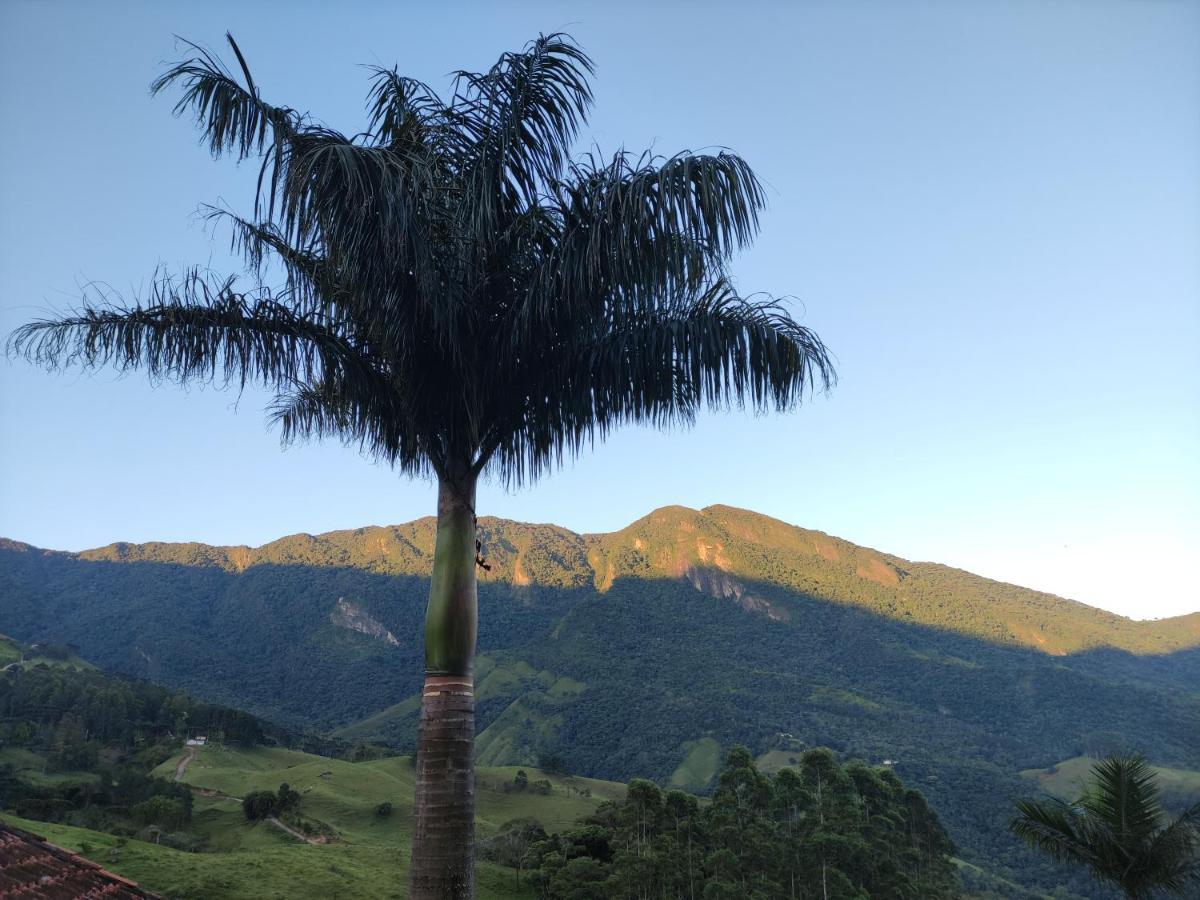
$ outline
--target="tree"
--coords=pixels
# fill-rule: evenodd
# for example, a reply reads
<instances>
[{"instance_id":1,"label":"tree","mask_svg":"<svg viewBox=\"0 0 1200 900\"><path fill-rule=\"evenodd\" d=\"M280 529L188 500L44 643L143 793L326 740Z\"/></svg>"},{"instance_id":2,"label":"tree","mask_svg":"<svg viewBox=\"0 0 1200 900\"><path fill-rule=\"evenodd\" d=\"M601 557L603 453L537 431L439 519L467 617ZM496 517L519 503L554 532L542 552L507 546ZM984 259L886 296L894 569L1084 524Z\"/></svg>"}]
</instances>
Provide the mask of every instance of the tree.
<instances>
[{"instance_id":1,"label":"tree","mask_svg":"<svg viewBox=\"0 0 1200 900\"><path fill-rule=\"evenodd\" d=\"M523 817L507 821L501 825L497 834L483 842L480 855L484 858L516 870L516 883L519 888L521 874L531 847L537 843L546 840L547 835L541 823L532 817Z\"/></svg>"},{"instance_id":2,"label":"tree","mask_svg":"<svg viewBox=\"0 0 1200 900\"><path fill-rule=\"evenodd\" d=\"M1009 828L1025 841L1059 861L1086 866L1098 880L1110 882L1130 898L1147 898L1158 890L1182 895L1200 881L1200 804L1194 805L1169 822L1160 802L1160 792L1154 771L1139 754L1101 759L1091 769L1092 782L1072 804L1056 799L1018 801L1018 813Z\"/></svg>"},{"instance_id":3,"label":"tree","mask_svg":"<svg viewBox=\"0 0 1200 900\"><path fill-rule=\"evenodd\" d=\"M728 260L756 234L765 192L749 166L735 154L568 156L591 105L591 61L571 38L553 33L505 55L486 73L457 72L449 100L394 70L374 68L367 130L348 137L291 108L268 104L232 36L237 74L200 46L154 81L154 92L181 86L176 114L192 112L213 155L262 158L253 216L209 208L211 219L227 224L246 259L248 283L197 269L156 275L148 295L132 303L94 290L68 315L29 323L13 334L9 351L52 368L72 364L146 370L152 378L265 384L277 393L272 411L285 439L338 436L411 476L434 475L438 485L436 542L425 631L426 675L418 740L411 877L413 898L472 896L474 670L477 565L487 566L476 533L476 483L488 474L511 486L531 482L622 424L687 425L703 407L749 406L757 410L787 410L835 377L826 347L772 298L743 298L728 278ZM267 284L277 263L280 284Z\"/></svg>"},{"instance_id":4,"label":"tree","mask_svg":"<svg viewBox=\"0 0 1200 900\"><path fill-rule=\"evenodd\" d=\"M292 809L298 804L301 798L300 793L291 788L288 783L282 783L280 786L276 795L275 810L278 813L282 813Z\"/></svg>"},{"instance_id":5,"label":"tree","mask_svg":"<svg viewBox=\"0 0 1200 900\"><path fill-rule=\"evenodd\" d=\"M243 798L242 807L245 818L249 821L256 822L276 814L277 810L278 796L272 791L254 791L249 793Z\"/></svg>"}]
</instances>

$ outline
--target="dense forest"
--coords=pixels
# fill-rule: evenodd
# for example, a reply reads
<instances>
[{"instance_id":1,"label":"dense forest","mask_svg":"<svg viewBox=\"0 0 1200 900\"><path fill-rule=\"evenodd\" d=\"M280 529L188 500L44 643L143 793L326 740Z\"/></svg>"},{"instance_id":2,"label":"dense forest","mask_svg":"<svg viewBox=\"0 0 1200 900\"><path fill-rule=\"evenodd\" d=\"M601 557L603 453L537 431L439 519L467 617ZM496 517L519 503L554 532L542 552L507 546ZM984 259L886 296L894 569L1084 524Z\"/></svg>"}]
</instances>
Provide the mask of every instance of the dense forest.
<instances>
[{"instance_id":1,"label":"dense forest","mask_svg":"<svg viewBox=\"0 0 1200 900\"><path fill-rule=\"evenodd\" d=\"M1054 885L1068 875L1015 842L1005 831L1013 800L1032 789L1020 773L1090 753L1143 752L1156 764L1200 770L1200 616L1141 624L1053 597L927 563L914 563L738 510L716 507L699 512L668 507L613 535L576 535L563 529L483 519L483 552L492 567L480 584L479 757L483 765L526 764L554 755L573 773L624 781L640 777L701 794L714 789L721 754L742 743L770 770L818 745L877 764L890 759L898 776L927 794L964 858L1023 885ZM348 741L380 741L404 752L412 747L422 666L420 637L433 536L431 519L407 525L284 539L254 550L186 545L117 545L81 554L54 553L11 543L0 549L0 628L27 640L74 641L89 660L299 729L318 729Z\"/></svg>"},{"instance_id":2,"label":"dense forest","mask_svg":"<svg viewBox=\"0 0 1200 900\"><path fill-rule=\"evenodd\" d=\"M95 670L45 665L28 667L15 666L0 674L0 740L7 746L32 747L94 761L103 749L132 752L187 732L208 735L217 740L250 746L264 741L264 724L246 712L194 700L184 693L149 683L117 678ZM79 768L64 760L63 768Z\"/></svg>"}]
</instances>

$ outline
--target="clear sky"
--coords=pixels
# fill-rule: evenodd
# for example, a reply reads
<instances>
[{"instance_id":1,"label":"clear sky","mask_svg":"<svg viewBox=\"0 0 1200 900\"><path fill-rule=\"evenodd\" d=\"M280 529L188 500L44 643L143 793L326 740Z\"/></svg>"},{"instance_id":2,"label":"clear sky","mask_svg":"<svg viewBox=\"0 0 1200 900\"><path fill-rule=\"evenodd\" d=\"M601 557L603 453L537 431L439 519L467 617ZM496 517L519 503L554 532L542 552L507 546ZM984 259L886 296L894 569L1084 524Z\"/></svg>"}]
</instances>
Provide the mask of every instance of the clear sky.
<instances>
[{"instance_id":1,"label":"clear sky","mask_svg":"<svg viewBox=\"0 0 1200 900\"><path fill-rule=\"evenodd\" d=\"M624 431L563 471L520 493L484 487L480 512L592 531L615 530L660 505L736 504L913 559L935 560L1143 618L1200 610L1200 15L1200 2L710 2L436 4L72 4L6 0L0 7L0 332L76 299L85 280L136 288L158 265L231 267L226 233L208 234L194 213L202 201L250 212L254 170L207 157L190 122L171 118L172 97L149 98L148 83L178 51L173 33L220 48L225 29L234 31L268 100L306 110L349 133L363 126L367 76L357 63L385 63L441 87L452 68L481 69L541 31L570 30L598 63L595 116L582 144L671 152L727 145L744 156L771 188L760 240L733 264L742 290L794 295L803 318L837 354L841 384L790 416L708 415L690 432ZM149 386L143 376L45 372L0 359L0 535L59 550L152 539L259 544L286 534L401 522L434 512L434 487L402 479L335 443L285 449L265 426L264 394Z\"/></svg>"}]
</instances>

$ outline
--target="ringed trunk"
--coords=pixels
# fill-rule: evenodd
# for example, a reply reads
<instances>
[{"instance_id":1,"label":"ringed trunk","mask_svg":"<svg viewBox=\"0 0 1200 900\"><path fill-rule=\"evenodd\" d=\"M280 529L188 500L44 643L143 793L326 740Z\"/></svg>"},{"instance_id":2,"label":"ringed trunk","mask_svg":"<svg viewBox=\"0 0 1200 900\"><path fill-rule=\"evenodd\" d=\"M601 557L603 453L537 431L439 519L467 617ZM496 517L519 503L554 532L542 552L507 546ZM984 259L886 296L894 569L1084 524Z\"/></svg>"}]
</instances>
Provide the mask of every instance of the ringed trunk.
<instances>
[{"instance_id":1,"label":"ringed trunk","mask_svg":"<svg viewBox=\"0 0 1200 900\"><path fill-rule=\"evenodd\" d=\"M475 476L470 474L457 478L439 478L437 533L425 632L426 666L417 748L410 882L412 900L471 900L474 896L474 782L473 771L474 715L473 670L477 630L475 488Z\"/></svg>"}]
</instances>

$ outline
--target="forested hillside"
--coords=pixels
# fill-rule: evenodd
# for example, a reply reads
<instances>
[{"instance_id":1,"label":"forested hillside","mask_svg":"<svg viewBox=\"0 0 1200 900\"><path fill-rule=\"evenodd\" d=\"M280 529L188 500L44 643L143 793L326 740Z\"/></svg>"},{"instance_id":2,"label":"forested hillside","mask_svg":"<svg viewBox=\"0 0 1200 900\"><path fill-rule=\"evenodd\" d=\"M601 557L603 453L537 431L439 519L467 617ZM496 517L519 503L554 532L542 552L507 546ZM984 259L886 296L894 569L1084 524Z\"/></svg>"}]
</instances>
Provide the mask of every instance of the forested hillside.
<instances>
[{"instance_id":1,"label":"forested hillside","mask_svg":"<svg viewBox=\"0 0 1200 900\"><path fill-rule=\"evenodd\" d=\"M1053 884L1060 872L1023 851L1003 831L1014 798L1031 792L1019 773L1089 753L1136 748L1158 765L1200 770L1200 615L1143 624L1051 596L930 563L915 563L737 509L669 507L609 535L578 535L557 527L481 519L489 572L480 574L479 754L482 765L527 764L550 759L576 773L622 780L640 777L694 790L709 790L724 752L737 743L749 746L765 767L778 766L816 745L875 764L889 760L897 773L926 792L965 858L1024 883ZM406 525L285 538L260 548L119 544L79 554L56 553L9 542L0 551L0 628L25 640L71 641L95 664L184 688L209 701L237 705L286 725L332 731L349 740L380 740L404 749L412 746L422 665L420 631L433 545L433 520Z\"/></svg>"},{"instance_id":2,"label":"forested hillside","mask_svg":"<svg viewBox=\"0 0 1200 900\"><path fill-rule=\"evenodd\" d=\"M66 645L23 645L5 636L0 639L0 810L45 822L65 822L122 835L138 835L192 850L194 843L184 832L191 825L193 802L191 792L169 780L150 776L150 771L179 748L189 733L247 748L284 734L244 712L197 701L179 691L104 673L80 661Z\"/></svg>"}]
</instances>

